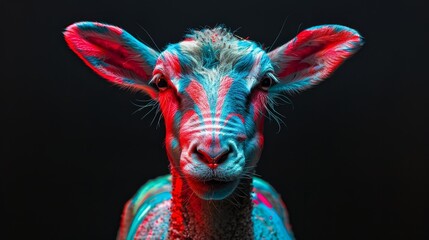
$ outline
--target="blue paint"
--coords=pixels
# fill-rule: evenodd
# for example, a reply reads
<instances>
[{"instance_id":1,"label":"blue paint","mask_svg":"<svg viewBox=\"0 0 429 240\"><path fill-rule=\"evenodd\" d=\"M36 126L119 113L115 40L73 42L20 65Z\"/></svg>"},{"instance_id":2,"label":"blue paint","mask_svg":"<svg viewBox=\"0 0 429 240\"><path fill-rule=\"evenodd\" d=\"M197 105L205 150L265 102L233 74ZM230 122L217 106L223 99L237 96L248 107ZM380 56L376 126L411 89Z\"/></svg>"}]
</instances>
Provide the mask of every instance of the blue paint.
<instances>
[{"instance_id":1,"label":"blue paint","mask_svg":"<svg viewBox=\"0 0 429 240\"><path fill-rule=\"evenodd\" d=\"M179 144L178 143L177 139L175 138L173 138L171 142L171 146L173 149L177 148Z\"/></svg>"},{"instance_id":2,"label":"blue paint","mask_svg":"<svg viewBox=\"0 0 429 240\"><path fill-rule=\"evenodd\" d=\"M253 66L254 60L255 60L253 54L248 54L239 59L235 64L234 67L235 70L241 73L242 72L246 77Z\"/></svg>"},{"instance_id":3,"label":"blue paint","mask_svg":"<svg viewBox=\"0 0 429 240\"><path fill-rule=\"evenodd\" d=\"M273 187L260 178L253 177L253 185L255 190L252 196L253 200L257 200L256 193L262 194L270 203L271 207L263 204L264 203L255 204L252 213L252 220L254 223L254 233L255 239L272 239L270 238L289 240L293 239L293 234L287 226L290 222L287 218L286 210L281 202L280 197ZM154 214L153 209L163 203L171 201L171 175L165 175L149 181L141 187L131 200L132 206L134 210L132 221L128 229L123 229L126 233L126 240L132 240L136 237L135 235L143 220L149 214ZM167 239L167 235L170 216L165 216L164 221L157 221L159 233L161 235L160 239ZM165 211L169 212L169 209L159 209L157 211ZM170 204L163 204L168 208Z\"/></svg>"},{"instance_id":4,"label":"blue paint","mask_svg":"<svg viewBox=\"0 0 429 240\"><path fill-rule=\"evenodd\" d=\"M150 71L150 72L153 70L156 64L159 54L158 52L147 46L136 39L130 34L127 32L123 30L122 34L121 35L124 45L135 51L136 51L136 53L140 54L141 60L142 60L147 64L146 68L151 70Z\"/></svg>"},{"instance_id":5,"label":"blue paint","mask_svg":"<svg viewBox=\"0 0 429 240\"><path fill-rule=\"evenodd\" d=\"M123 83L126 84L131 84L129 85L135 84L135 81L131 79L127 78L123 78Z\"/></svg>"},{"instance_id":6,"label":"blue paint","mask_svg":"<svg viewBox=\"0 0 429 240\"><path fill-rule=\"evenodd\" d=\"M92 64L94 66L98 68L104 68L108 66L108 64L101 59L97 57L93 56L84 56L86 60Z\"/></svg>"},{"instance_id":7,"label":"blue paint","mask_svg":"<svg viewBox=\"0 0 429 240\"><path fill-rule=\"evenodd\" d=\"M204 44L202 47L201 51L202 55L202 65L203 67L208 69L212 69L218 66L219 65L219 61L217 55L218 55L218 51L214 50L212 46L208 44Z\"/></svg>"},{"instance_id":8,"label":"blue paint","mask_svg":"<svg viewBox=\"0 0 429 240\"><path fill-rule=\"evenodd\" d=\"M110 32L110 30L105 26L101 25L97 25L93 22L80 22L76 24L78 25L77 26L80 30L85 31L91 31L96 32L102 34L106 34Z\"/></svg>"}]
</instances>

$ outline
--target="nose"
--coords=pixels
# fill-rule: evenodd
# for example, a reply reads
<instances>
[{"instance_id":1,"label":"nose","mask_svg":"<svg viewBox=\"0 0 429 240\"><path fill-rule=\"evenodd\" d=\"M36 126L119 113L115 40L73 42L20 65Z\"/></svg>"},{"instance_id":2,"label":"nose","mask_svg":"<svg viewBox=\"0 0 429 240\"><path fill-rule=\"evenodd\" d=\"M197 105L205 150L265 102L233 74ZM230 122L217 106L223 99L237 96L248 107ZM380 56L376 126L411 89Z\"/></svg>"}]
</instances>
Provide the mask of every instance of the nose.
<instances>
[{"instance_id":1,"label":"nose","mask_svg":"<svg viewBox=\"0 0 429 240\"><path fill-rule=\"evenodd\" d=\"M209 149L209 150L203 147L199 146L196 149L196 153L200 160L207 164L210 168L214 169L216 168L226 160L231 151L229 147L225 146L217 149Z\"/></svg>"}]
</instances>

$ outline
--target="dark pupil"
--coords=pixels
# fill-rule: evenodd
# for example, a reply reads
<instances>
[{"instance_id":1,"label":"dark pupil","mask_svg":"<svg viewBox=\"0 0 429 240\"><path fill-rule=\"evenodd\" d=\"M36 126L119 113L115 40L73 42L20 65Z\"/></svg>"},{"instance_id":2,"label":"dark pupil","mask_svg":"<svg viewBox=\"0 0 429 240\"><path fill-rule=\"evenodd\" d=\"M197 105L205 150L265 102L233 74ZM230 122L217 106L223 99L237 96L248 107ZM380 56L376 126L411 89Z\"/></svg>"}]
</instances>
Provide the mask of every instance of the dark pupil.
<instances>
[{"instance_id":1,"label":"dark pupil","mask_svg":"<svg viewBox=\"0 0 429 240\"><path fill-rule=\"evenodd\" d=\"M271 79L267 78L264 78L262 82L262 86L265 87L269 87L271 84Z\"/></svg>"},{"instance_id":2,"label":"dark pupil","mask_svg":"<svg viewBox=\"0 0 429 240\"><path fill-rule=\"evenodd\" d=\"M167 83L165 79L162 78L158 80L157 84L158 88L163 88L167 87Z\"/></svg>"}]
</instances>

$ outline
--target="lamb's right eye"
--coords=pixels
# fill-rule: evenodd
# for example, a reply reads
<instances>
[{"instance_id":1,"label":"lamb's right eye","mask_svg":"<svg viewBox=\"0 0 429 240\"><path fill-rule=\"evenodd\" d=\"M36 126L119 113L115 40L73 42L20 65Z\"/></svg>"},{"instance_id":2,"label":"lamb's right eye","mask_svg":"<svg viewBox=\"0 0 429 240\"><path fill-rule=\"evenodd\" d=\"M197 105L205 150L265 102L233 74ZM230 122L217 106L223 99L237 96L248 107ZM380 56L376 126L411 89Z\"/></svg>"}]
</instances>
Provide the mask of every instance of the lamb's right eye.
<instances>
[{"instance_id":1,"label":"lamb's right eye","mask_svg":"<svg viewBox=\"0 0 429 240\"><path fill-rule=\"evenodd\" d=\"M160 76L160 77L156 79L155 84L156 86L160 91L165 90L168 88L168 83L164 76Z\"/></svg>"}]
</instances>

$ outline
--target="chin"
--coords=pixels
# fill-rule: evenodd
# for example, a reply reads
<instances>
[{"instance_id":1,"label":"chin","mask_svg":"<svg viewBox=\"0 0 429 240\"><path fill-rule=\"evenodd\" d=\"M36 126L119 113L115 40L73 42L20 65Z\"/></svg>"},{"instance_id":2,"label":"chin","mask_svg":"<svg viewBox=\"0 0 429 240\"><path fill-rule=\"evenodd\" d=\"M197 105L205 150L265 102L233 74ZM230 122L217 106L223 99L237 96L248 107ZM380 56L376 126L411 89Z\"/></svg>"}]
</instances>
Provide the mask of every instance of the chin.
<instances>
[{"instance_id":1,"label":"chin","mask_svg":"<svg viewBox=\"0 0 429 240\"><path fill-rule=\"evenodd\" d=\"M195 194L200 198L206 200L220 200L224 199L233 193L239 183L239 179L228 181L224 181L214 180L204 181L194 180L188 179L187 181L190 187Z\"/></svg>"}]
</instances>

